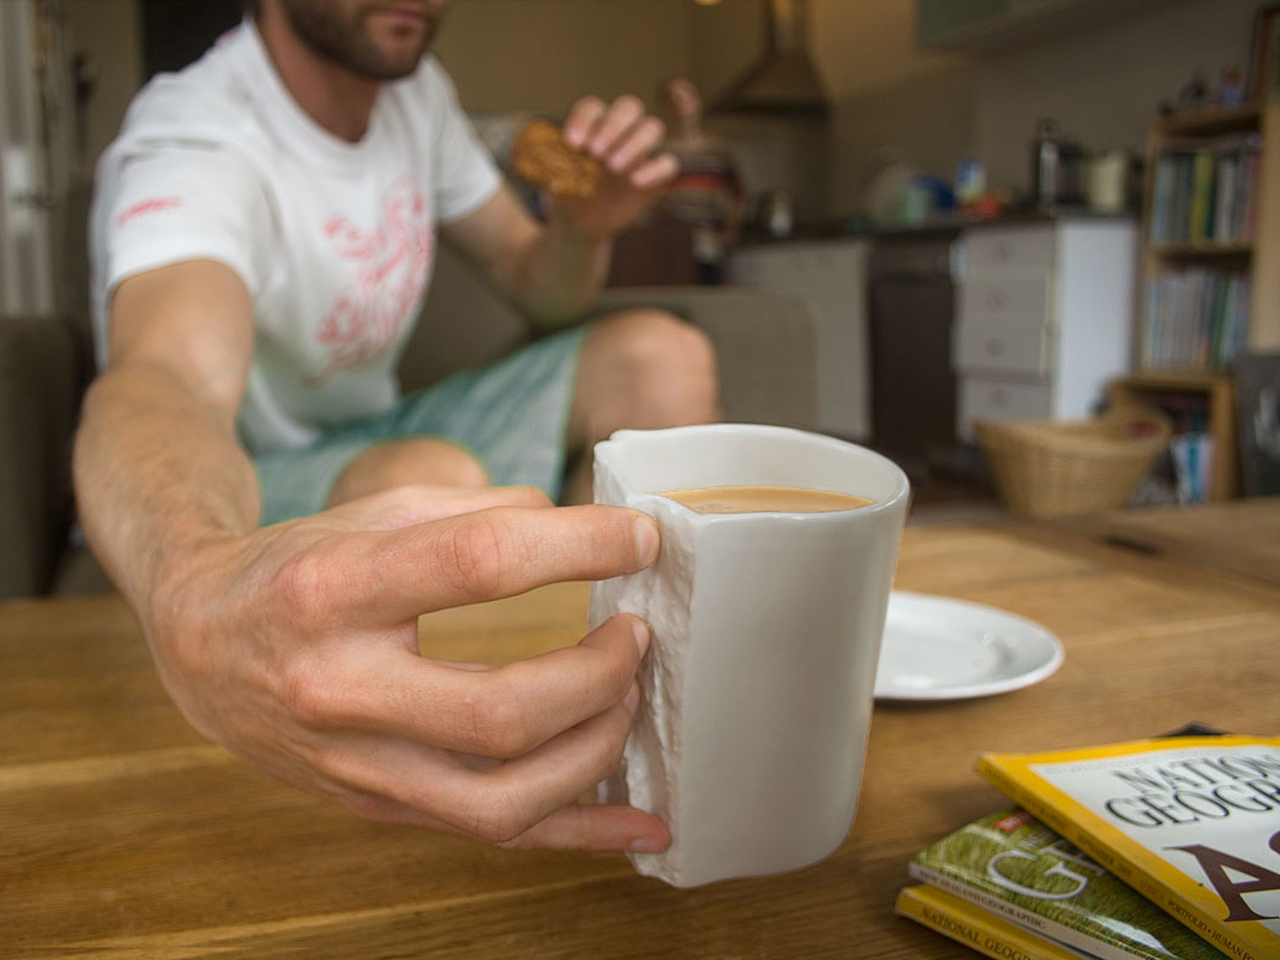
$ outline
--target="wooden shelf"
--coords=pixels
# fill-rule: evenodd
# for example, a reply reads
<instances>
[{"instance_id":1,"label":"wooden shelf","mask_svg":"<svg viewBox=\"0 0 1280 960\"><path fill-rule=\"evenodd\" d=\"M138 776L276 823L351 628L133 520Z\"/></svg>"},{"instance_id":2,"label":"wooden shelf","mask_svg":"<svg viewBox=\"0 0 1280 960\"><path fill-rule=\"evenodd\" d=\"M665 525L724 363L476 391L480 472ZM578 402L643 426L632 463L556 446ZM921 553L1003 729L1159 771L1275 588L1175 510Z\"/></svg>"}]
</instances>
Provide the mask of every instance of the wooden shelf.
<instances>
[{"instance_id":1,"label":"wooden shelf","mask_svg":"<svg viewBox=\"0 0 1280 960\"><path fill-rule=\"evenodd\" d=\"M1205 396L1206 416L1205 430L1213 440L1212 474L1207 492L1209 501L1219 501L1238 496L1240 492L1234 383L1229 373L1183 370L1148 370L1114 380L1110 385L1109 402L1111 406L1138 405L1160 406L1158 397L1169 394L1192 394Z\"/></svg>"},{"instance_id":2,"label":"wooden shelf","mask_svg":"<svg viewBox=\"0 0 1280 960\"><path fill-rule=\"evenodd\" d=\"M1206 136L1215 134L1254 129L1258 126L1261 110L1257 103L1252 103L1234 108L1212 108L1173 114L1156 121L1155 131L1164 138L1184 136Z\"/></svg>"},{"instance_id":3,"label":"wooden shelf","mask_svg":"<svg viewBox=\"0 0 1280 960\"><path fill-rule=\"evenodd\" d=\"M1207 391L1229 387L1233 381L1229 374L1222 372L1176 369L1166 370L1154 369L1140 371L1123 378L1123 382L1130 387L1149 390L1192 391Z\"/></svg>"},{"instance_id":4,"label":"wooden shelf","mask_svg":"<svg viewBox=\"0 0 1280 960\"><path fill-rule=\"evenodd\" d=\"M1158 257L1183 259L1198 258L1229 258L1250 257L1253 252L1253 242L1232 242L1228 243L1209 243L1162 245L1149 247L1149 252Z\"/></svg>"}]
</instances>

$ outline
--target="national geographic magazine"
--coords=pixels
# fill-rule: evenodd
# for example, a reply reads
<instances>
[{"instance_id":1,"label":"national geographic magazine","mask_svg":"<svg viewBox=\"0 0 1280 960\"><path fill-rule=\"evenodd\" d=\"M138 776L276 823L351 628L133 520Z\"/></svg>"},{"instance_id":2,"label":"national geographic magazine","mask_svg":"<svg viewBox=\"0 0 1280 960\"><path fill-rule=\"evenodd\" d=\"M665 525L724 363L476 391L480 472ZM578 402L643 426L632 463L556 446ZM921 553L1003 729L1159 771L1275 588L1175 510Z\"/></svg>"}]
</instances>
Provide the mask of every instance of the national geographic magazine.
<instances>
[{"instance_id":1,"label":"national geographic magazine","mask_svg":"<svg viewBox=\"0 0 1280 960\"><path fill-rule=\"evenodd\" d=\"M914 857L908 867L911 876L1048 937L1105 960L1223 960L1224 955L1028 813L1015 808L985 816L929 846Z\"/></svg>"},{"instance_id":2,"label":"national geographic magazine","mask_svg":"<svg viewBox=\"0 0 1280 960\"><path fill-rule=\"evenodd\" d=\"M906 887L900 892L895 905L895 911L960 943L998 960L1089 960L1088 956L977 907L967 901L926 884Z\"/></svg>"},{"instance_id":3,"label":"national geographic magazine","mask_svg":"<svg viewBox=\"0 0 1280 960\"><path fill-rule=\"evenodd\" d=\"M1280 957L1280 736L1179 736L1036 754L983 754L977 771L1028 811L1230 957L1240 960L1275 960Z\"/></svg>"}]
</instances>

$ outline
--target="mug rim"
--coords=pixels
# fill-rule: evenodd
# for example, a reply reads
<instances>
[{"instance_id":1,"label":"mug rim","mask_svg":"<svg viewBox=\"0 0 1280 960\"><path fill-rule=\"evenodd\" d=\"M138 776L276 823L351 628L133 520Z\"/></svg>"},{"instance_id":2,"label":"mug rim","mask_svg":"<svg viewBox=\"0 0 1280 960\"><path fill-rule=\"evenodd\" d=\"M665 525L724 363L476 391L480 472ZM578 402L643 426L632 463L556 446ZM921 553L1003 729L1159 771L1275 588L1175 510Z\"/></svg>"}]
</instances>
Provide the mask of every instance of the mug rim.
<instances>
[{"instance_id":1,"label":"mug rim","mask_svg":"<svg viewBox=\"0 0 1280 960\"><path fill-rule=\"evenodd\" d=\"M871 504L852 508L817 512L770 511L730 514L703 514L669 498L662 498L676 504L702 523L732 522L741 523L753 519L785 517L803 523L830 522L853 515L870 516L897 509L910 495L910 481L902 467L882 454L854 442L807 430L776 425L730 422L726 423L700 424L646 430L629 428L615 431L605 440L597 442L593 448L593 457L610 459L610 452L631 436L643 436L718 433L730 434L759 433L803 438L807 442L816 442L835 449L851 449L871 458L890 471L894 487L892 495L886 498L873 500ZM647 498L662 497L660 493L636 491L637 496ZM609 464L616 471L617 464Z\"/></svg>"}]
</instances>

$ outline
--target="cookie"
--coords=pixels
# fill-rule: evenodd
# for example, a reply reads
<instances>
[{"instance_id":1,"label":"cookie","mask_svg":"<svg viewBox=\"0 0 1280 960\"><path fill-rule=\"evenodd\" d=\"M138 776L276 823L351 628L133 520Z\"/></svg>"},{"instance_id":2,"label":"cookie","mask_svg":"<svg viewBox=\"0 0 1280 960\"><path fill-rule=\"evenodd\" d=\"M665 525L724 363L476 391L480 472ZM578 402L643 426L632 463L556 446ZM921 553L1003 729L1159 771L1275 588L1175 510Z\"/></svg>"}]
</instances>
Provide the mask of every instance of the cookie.
<instances>
[{"instance_id":1,"label":"cookie","mask_svg":"<svg viewBox=\"0 0 1280 960\"><path fill-rule=\"evenodd\" d=\"M527 181L556 197L586 199L593 195L600 173L600 164L594 157L570 147L565 143L560 128L545 119L535 119L524 126L517 135L511 148L511 160L517 172Z\"/></svg>"}]
</instances>

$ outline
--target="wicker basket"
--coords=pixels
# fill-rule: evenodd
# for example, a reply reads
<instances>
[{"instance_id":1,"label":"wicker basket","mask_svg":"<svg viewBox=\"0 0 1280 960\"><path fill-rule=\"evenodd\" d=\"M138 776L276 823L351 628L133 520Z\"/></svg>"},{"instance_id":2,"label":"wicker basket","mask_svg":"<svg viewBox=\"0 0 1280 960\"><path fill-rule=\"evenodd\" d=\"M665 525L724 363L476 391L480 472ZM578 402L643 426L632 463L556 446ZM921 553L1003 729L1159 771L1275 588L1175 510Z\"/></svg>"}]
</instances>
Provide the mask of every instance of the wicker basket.
<instances>
[{"instance_id":1,"label":"wicker basket","mask_svg":"<svg viewBox=\"0 0 1280 960\"><path fill-rule=\"evenodd\" d=\"M1101 417L1082 421L981 421L975 424L976 438L990 461L998 489L1006 505L1017 515L1038 518L1084 513L1123 506L1170 438L1171 426L1167 417L1158 410L1134 407L1116 409Z\"/></svg>"}]
</instances>

